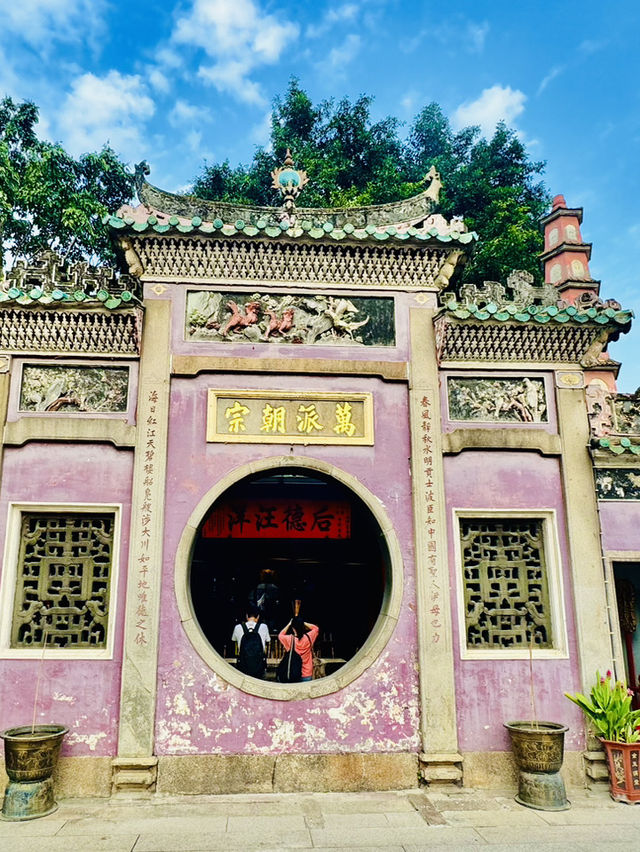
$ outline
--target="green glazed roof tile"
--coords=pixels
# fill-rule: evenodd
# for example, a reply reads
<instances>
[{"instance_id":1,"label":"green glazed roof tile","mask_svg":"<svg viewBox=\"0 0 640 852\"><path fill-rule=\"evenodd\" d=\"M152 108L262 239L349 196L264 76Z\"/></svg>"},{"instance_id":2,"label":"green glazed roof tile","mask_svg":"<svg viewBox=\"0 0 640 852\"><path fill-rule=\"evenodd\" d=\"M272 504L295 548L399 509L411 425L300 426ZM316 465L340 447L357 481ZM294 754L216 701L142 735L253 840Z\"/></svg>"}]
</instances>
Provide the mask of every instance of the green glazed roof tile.
<instances>
[{"instance_id":1,"label":"green glazed roof tile","mask_svg":"<svg viewBox=\"0 0 640 852\"><path fill-rule=\"evenodd\" d=\"M627 330L634 316L632 310L616 310L605 304L590 307L582 310L572 304L565 307L534 305L524 309L513 303L498 304L490 302L482 307L474 303L458 302L453 293L445 303L442 310L459 319L469 319L479 321L495 320L504 321L511 320L520 323L535 323L544 324L552 322L562 324L570 322L582 324L587 323L608 327L614 330Z\"/></svg>"},{"instance_id":2,"label":"green glazed roof tile","mask_svg":"<svg viewBox=\"0 0 640 852\"><path fill-rule=\"evenodd\" d=\"M640 455L640 444L634 444L631 439L624 437L609 436L598 439L595 443L597 449L606 450L615 455L621 455L628 451L635 455Z\"/></svg>"},{"instance_id":3,"label":"green glazed roof tile","mask_svg":"<svg viewBox=\"0 0 640 852\"><path fill-rule=\"evenodd\" d=\"M307 234L313 239L328 239L337 240L348 239L402 242L409 240L423 242L434 239L443 243L459 242L461 244L468 244L478 239L476 232L440 232L436 226L424 231L413 226L401 231L394 225L368 225L364 228L356 228L351 222L339 226L330 221L322 222L313 222L307 219L292 223L285 220L276 224L263 217L251 222L239 219L232 223L224 223L219 217L210 222L203 221L198 215L186 221L173 214L169 219L152 214L143 221L137 221L128 216L124 217L115 215L105 217L105 223L118 231L128 227L138 234L151 230L157 233L165 233L173 231L186 234L196 229L205 234L218 230L228 237L238 234L254 237L264 236L296 238Z\"/></svg>"}]
</instances>

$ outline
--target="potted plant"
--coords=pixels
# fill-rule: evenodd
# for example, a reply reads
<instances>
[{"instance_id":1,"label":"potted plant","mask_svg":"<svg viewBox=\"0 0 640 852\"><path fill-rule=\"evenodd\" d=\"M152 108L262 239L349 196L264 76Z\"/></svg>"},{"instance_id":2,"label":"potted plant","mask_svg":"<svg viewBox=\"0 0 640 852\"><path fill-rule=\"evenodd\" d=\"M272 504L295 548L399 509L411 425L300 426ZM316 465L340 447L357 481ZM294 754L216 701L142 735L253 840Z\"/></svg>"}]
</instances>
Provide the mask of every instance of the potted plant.
<instances>
[{"instance_id":1,"label":"potted plant","mask_svg":"<svg viewBox=\"0 0 640 852\"><path fill-rule=\"evenodd\" d=\"M531 714L531 721L512 721L505 724L510 736L514 760L519 773L517 802L531 808L549 811L564 810L570 807L566 794L565 785L560 773L564 755L564 735L568 729L564 724L537 720L533 671L533 643L534 629L531 625L529 653L529 675Z\"/></svg>"},{"instance_id":2,"label":"potted plant","mask_svg":"<svg viewBox=\"0 0 640 852\"><path fill-rule=\"evenodd\" d=\"M629 803L640 802L640 710L632 710L631 706L634 693L622 681L613 681L611 670L603 677L596 671L596 683L591 689L589 699L580 693L573 695L565 693L566 697L577 704L592 724L604 747L610 775L610 793L614 801Z\"/></svg>"}]
</instances>

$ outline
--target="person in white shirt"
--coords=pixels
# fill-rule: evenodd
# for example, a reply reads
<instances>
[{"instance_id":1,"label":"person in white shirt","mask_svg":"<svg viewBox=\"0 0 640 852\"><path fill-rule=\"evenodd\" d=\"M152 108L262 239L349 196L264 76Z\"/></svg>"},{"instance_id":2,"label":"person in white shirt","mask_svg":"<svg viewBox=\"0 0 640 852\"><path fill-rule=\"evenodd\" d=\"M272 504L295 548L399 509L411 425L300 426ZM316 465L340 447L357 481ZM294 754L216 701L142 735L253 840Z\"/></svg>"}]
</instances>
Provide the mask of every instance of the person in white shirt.
<instances>
[{"instance_id":1,"label":"person in white shirt","mask_svg":"<svg viewBox=\"0 0 640 852\"><path fill-rule=\"evenodd\" d=\"M267 644L270 640L270 636L268 626L263 622L259 622L260 614L258 609L250 606L247 611L245 625L249 631L257 629L262 641L265 652ZM235 625L231 638L237 644L238 650L244 634L241 623Z\"/></svg>"}]
</instances>

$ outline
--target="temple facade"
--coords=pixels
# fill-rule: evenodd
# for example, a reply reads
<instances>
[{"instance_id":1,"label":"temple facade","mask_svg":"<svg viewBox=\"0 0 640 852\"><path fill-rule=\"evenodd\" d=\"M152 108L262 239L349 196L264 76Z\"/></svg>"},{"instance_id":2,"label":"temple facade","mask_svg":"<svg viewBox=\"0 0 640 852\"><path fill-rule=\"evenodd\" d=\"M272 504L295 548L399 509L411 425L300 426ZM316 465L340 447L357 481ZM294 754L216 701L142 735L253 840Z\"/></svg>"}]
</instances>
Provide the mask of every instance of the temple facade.
<instances>
[{"instance_id":1,"label":"temple facade","mask_svg":"<svg viewBox=\"0 0 640 852\"><path fill-rule=\"evenodd\" d=\"M117 270L65 265L53 253L13 266L0 291L0 417L2 421L0 512L0 728L49 721L68 726L58 778L61 795L108 795L114 792L191 793L398 789L429 783L503 787L515 778L505 721L536 718L568 724L564 773L570 785L607 778L604 754L587 738L583 718L563 693L582 690L609 668L637 689L640 648L636 632L640 570L640 398L618 393L609 344L630 329L632 315L616 302L601 300L580 229L583 214L558 195L545 219L544 286L517 269L502 282L461 283L461 272L478 236L435 213L440 183L433 169L425 193L402 202L365 208L311 209L297 205L307 177L288 160L272 175L282 206L257 208L172 195L148 184L142 166L137 173L138 204L107 217L120 262ZM312 681L292 684L275 679L283 651L277 635L295 612L319 628ZM232 631L255 608L269 629L264 679L241 673Z\"/></svg>"}]
</instances>

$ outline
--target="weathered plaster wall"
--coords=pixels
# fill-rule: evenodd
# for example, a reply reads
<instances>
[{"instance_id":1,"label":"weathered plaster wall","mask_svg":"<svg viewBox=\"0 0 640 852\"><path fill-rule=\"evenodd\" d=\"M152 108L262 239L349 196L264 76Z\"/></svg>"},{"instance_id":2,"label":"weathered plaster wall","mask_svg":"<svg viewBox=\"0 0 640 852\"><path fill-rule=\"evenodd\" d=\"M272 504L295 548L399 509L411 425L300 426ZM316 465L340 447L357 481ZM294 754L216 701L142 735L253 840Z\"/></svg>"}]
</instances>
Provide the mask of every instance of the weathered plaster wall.
<instances>
[{"instance_id":1,"label":"weathered plaster wall","mask_svg":"<svg viewBox=\"0 0 640 852\"><path fill-rule=\"evenodd\" d=\"M122 503L120 551L120 581L112 605L117 607L114 656L111 660L48 659L44 660L38 698L37 723L63 723L70 729L63 745L63 755L114 755L116 750L120 684L120 662L122 654L122 613L124 609L130 504L131 477L133 454L129 451L119 451L108 445L31 443L19 448L5 448L0 506L0 542L4 549L8 502ZM12 726L31 724L36 682L41 663L38 659L0 659L0 729Z\"/></svg>"},{"instance_id":2,"label":"weathered plaster wall","mask_svg":"<svg viewBox=\"0 0 640 852\"><path fill-rule=\"evenodd\" d=\"M452 599L457 608L458 575L454 547L454 509L556 509L564 588L564 610L567 620L569 659L533 660L537 716L541 719L565 723L571 728L565 739L567 749L583 748L583 724L580 713L563 695L564 691L574 692L580 689L565 522L559 461L531 452L490 452L475 451L445 458L445 483L448 519L449 555L451 571ZM461 751L505 751L510 749L508 735L502 724L507 721L531 718L529 659L461 660L459 635L456 609L453 628L459 737Z\"/></svg>"},{"instance_id":3,"label":"weathered plaster wall","mask_svg":"<svg viewBox=\"0 0 640 852\"><path fill-rule=\"evenodd\" d=\"M599 509L603 540L603 551L631 551L640 552L640 506L637 501L599 501Z\"/></svg>"},{"instance_id":4,"label":"weathered plaster wall","mask_svg":"<svg viewBox=\"0 0 640 852\"><path fill-rule=\"evenodd\" d=\"M176 379L172 381L163 588L162 592L157 721L157 754L276 754L282 752L415 751L419 748L415 609L406 386L374 380L280 376L236 376L202 375L194 379ZM400 622L383 654L366 672L339 693L311 700L282 702L247 695L224 681L210 669L194 651L180 624L174 589L174 562L177 545L186 523L199 500L216 482L233 470L252 461L287 454L286 446L205 444L206 397L208 387L269 388L287 390L374 392L376 440L374 447L293 447L296 457L321 459L357 477L385 506L400 542L405 565L404 596Z\"/></svg>"}]
</instances>

